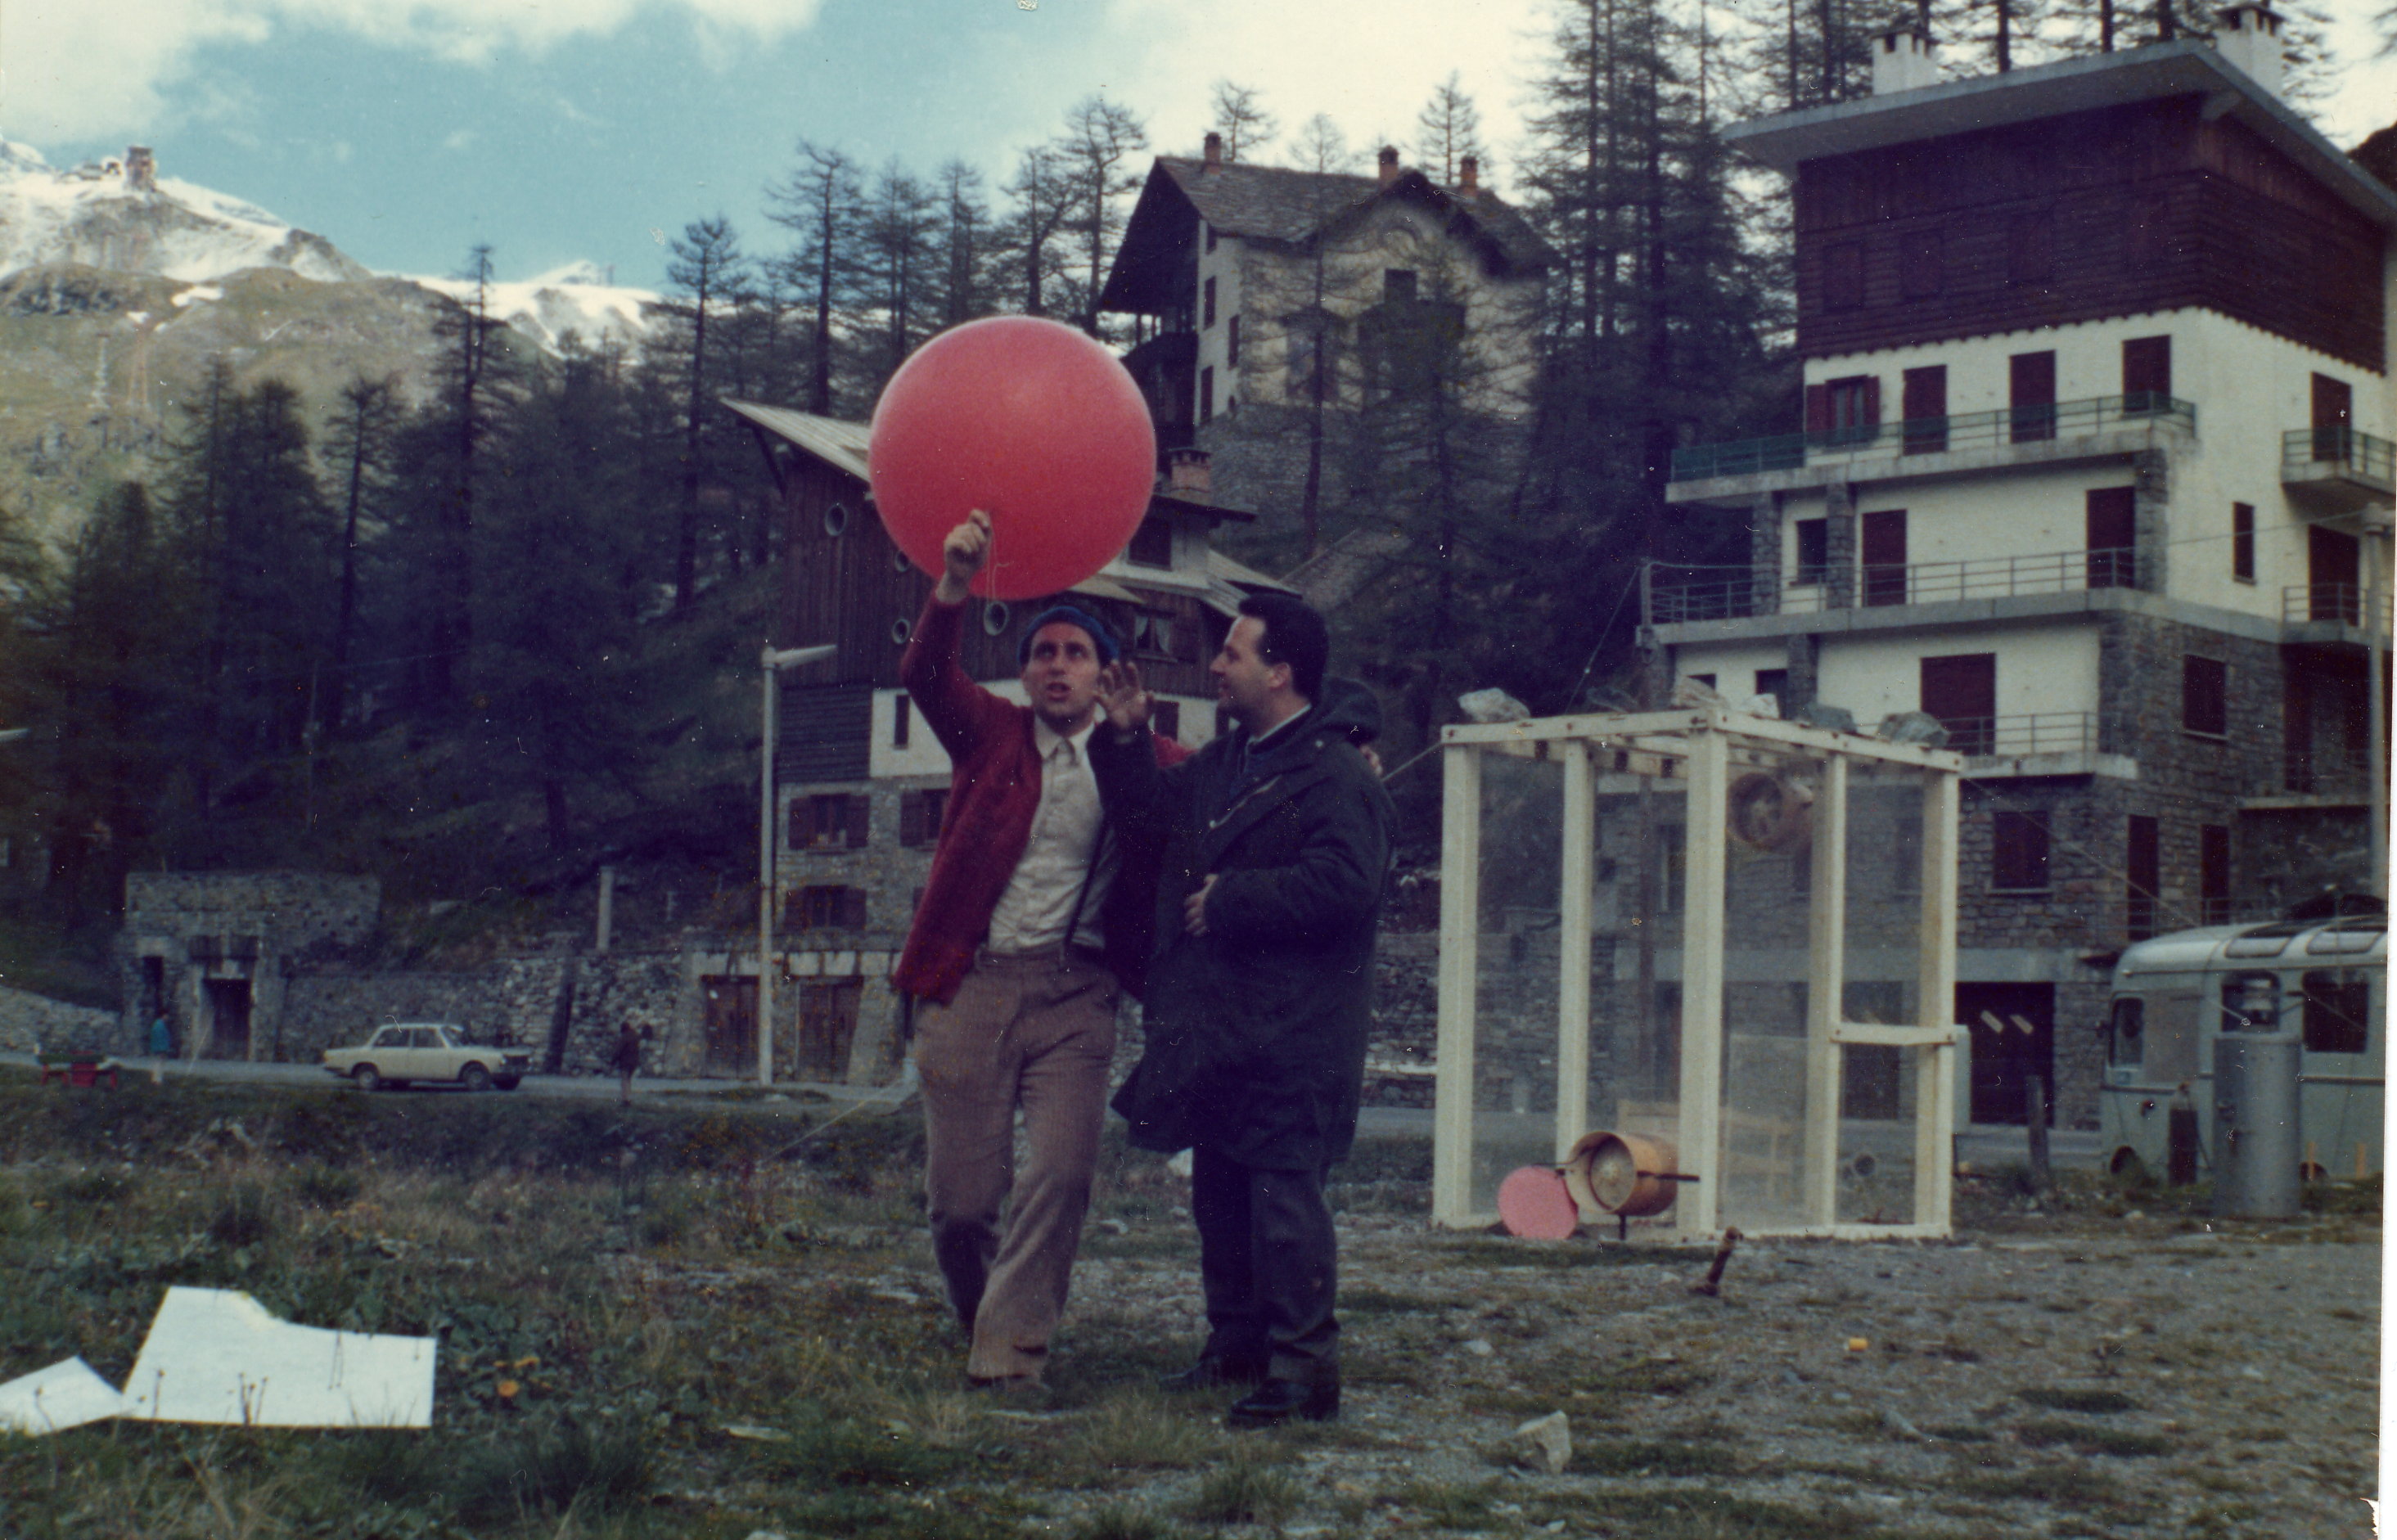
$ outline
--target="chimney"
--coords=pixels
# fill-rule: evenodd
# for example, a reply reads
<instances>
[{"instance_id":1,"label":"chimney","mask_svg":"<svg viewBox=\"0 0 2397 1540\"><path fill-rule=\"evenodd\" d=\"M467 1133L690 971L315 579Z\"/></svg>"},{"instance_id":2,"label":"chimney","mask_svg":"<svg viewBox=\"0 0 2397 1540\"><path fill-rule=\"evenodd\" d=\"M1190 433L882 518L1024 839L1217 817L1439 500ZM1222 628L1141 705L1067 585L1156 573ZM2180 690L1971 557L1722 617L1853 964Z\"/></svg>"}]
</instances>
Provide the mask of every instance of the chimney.
<instances>
[{"instance_id":1,"label":"chimney","mask_svg":"<svg viewBox=\"0 0 2397 1540\"><path fill-rule=\"evenodd\" d=\"M1390 146L1385 146L1379 151L1378 163L1378 181L1386 186L1397 179L1399 169L1398 150Z\"/></svg>"},{"instance_id":2,"label":"chimney","mask_svg":"<svg viewBox=\"0 0 2397 1540\"><path fill-rule=\"evenodd\" d=\"M1479 170L1478 157L1471 155L1462 156L1459 163L1459 179L1455 191L1460 197L1468 200L1477 199L1479 193L1478 174Z\"/></svg>"},{"instance_id":3,"label":"chimney","mask_svg":"<svg viewBox=\"0 0 2397 1540\"><path fill-rule=\"evenodd\" d=\"M1875 38L1872 50L1871 93L1876 96L1924 87L1939 84L1935 44L1925 32L1908 25L1885 31Z\"/></svg>"},{"instance_id":4,"label":"chimney","mask_svg":"<svg viewBox=\"0 0 2397 1540\"><path fill-rule=\"evenodd\" d=\"M144 192L154 191L154 160L150 147L140 145L128 146L124 164L125 184L129 191Z\"/></svg>"},{"instance_id":5,"label":"chimney","mask_svg":"<svg viewBox=\"0 0 2397 1540\"><path fill-rule=\"evenodd\" d=\"M1223 164L1223 141L1220 132L1211 131L1205 135L1203 159L1204 168L1209 171L1220 170Z\"/></svg>"},{"instance_id":6,"label":"chimney","mask_svg":"<svg viewBox=\"0 0 2397 1540\"><path fill-rule=\"evenodd\" d=\"M2275 97L2282 93L2283 78L2281 33L2283 19L2264 4L2244 0L2218 11L2215 37L2216 49L2226 61L2235 65Z\"/></svg>"},{"instance_id":7,"label":"chimney","mask_svg":"<svg viewBox=\"0 0 2397 1540\"><path fill-rule=\"evenodd\" d=\"M1169 450L1169 489L1177 494L1205 498L1212 495L1212 480L1209 451L1196 447L1184 447Z\"/></svg>"}]
</instances>

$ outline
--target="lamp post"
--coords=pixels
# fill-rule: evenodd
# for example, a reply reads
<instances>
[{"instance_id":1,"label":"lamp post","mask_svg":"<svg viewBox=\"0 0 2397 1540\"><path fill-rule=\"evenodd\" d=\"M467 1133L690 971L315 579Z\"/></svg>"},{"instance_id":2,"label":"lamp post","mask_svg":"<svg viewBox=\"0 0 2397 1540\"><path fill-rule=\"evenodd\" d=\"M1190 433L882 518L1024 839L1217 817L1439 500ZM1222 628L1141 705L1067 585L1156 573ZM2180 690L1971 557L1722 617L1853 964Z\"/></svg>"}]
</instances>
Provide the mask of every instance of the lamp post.
<instances>
[{"instance_id":1,"label":"lamp post","mask_svg":"<svg viewBox=\"0 0 2397 1540\"><path fill-rule=\"evenodd\" d=\"M832 657L837 649L829 644L811 647L778 649L769 646L761 650L762 678L762 757L759 836L760 864L758 916L757 1051L757 1081L762 1087L773 1084L773 1038L771 944L775 891L775 760L778 729L778 677L781 670Z\"/></svg>"}]
</instances>

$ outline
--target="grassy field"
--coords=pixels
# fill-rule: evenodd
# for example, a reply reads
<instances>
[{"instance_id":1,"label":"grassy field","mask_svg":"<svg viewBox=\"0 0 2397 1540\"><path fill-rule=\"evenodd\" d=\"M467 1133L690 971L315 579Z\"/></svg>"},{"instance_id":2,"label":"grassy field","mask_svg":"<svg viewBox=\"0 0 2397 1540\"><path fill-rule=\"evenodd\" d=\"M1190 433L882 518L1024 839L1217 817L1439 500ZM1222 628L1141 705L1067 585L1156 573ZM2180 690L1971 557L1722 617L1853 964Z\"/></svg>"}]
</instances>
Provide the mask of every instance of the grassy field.
<instances>
[{"instance_id":1,"label":"grassy field","mask_svg":"<svg viewBox=\"0 0 2397 1540\"><path fill-rule=\"evenodd\" d=\"M1667 1540L2009 1534L2055 1515L2061 1533L2140 1533L2141 1481L2219 1483L2218 1511L2270 1522L2238 1466L2209 1466L2214 1440L2159 1427L2076 1341L2033 1351L1987 1326L1976 1348L1952 1335L1854 1354L1780 1359L1815 1386L1859 1375L2008 1374L2031 1386L1942 1426L1811 1399L1771 1436L1750 1424L1757 1348L1789 1319L1840 1318L1863 1284L1827 1286L1802 1250L1736 1264L1739 1300L1693 1302L1677 1279L1703 1268L1705 1252L1423 1234L1428 1146L1373 1142L1344 1170L1333 1199L1373 1269L1346 1289L1349 1376L1367 1411L1332 1426L1237 1437L1220 1427L1220 1404L1168 1401L1145 1387L1190 1351L1194 1254L1180 1184L1155 1158L1109 1145L1067 1339L1045 1401L1027 1406L971 1390L922 1238L914 1116L840 1120L806 1103L580 1105L494 1096L277 1093L179 1082L74 1092L0 1073L0 1379L78 1355L120 1385L167 1285L240 1288L293 1322L441 1338L430 1432L271 1430L106 1423L40 1440L0 1436L0 1537L96 1537L932 1536L1155 1540L1227 1533L1594 1534ZM1525 1481L1488 1438L1557 1406L1573 1409L1576 1446L1565 1476ZM2129 1216L2166 1241L2200 1226L2152 1195L2085 1194L2095 1225ZM2002 1183L1975 1199L1983 1236L2019 1233L2039 1223ZM2165 1332L2153 1353L2201 1365L2206 1334ZM2377 1224L2377 1191L2327 1218L2339 1233ZM1898 1514L1942 1504L1936 1527Z\"/></svg>"}]
</instances>

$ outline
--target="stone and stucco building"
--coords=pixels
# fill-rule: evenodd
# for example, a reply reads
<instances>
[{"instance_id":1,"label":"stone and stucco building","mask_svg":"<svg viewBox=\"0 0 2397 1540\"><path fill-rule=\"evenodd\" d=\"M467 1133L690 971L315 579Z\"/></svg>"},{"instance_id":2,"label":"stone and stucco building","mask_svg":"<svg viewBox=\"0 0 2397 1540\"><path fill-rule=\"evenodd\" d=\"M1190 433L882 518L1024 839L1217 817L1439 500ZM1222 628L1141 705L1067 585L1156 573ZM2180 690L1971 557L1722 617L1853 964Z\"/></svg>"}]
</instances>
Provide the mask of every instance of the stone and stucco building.
<instances>
[{"instance_id":1,"label":"stone and stucco building","mask_svg":"<svg viewBox=\"0 0 2397 1540\"><path fill-rule=\"evenodd\" d=\"M2189 39L1942 85L1922 38L1904 31L1879 39L1872 96L1744 123L1728 137L1795 182L1799 332L1807 401L1802 433L1678 453L1669 501L1747 517L1753 559L1741 569L1656 581L1645 616L1662 665L1732 696L1774 695L1785 715L1819 703L1846 709L1867 729L1892 712L1928 711L1967 755L1957 1019L1974 1025L1973 1118L2021 1121L2027 1077L2044 1078L2066 1121L2096 1118L2100 1018L2111 958L2130 940L2203 923L2260 917L2332 892L2383 892L2388 542L2397 405L2388 367L2397 193L2336 149L2281 100L2277 17L2238 5L2211 41Z\"/></svg>"}]
</instances>

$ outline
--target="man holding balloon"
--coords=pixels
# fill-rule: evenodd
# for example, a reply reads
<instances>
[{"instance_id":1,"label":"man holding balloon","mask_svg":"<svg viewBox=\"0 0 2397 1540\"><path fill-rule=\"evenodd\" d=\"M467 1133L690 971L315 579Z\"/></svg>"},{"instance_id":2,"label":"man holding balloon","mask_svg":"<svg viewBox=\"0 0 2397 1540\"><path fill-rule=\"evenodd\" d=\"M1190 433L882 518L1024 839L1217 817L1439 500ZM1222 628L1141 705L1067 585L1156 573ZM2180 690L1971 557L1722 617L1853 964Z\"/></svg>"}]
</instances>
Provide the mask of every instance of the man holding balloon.
<instances>
[{"instance_id":1,"label":"man holding balloon","mask_svg":"<svg viewBox=\"0 0 2397 1540\"><path fill-rule=\"evenodd\" d=\"M1065 1301L1095 1169L1120 992L1137 991L1149 944L1155 861L1106 827L1088 750L1104 716L1096 705L1102 669L1118 659L1118 645L1102 620L1065 604L1036 616L1021 647L1023 706L972 683L958 656L971 586L992 555L991 519L977 510L945 537L940 578L916 625L901 668L904 686L953 760L951 790L937 847L893 984L918 1002L914 1025L926 1121L928 1215L936 1259L971 1344L966 1372L976 1384L1037 1391ZM1018 1110L1027 1133L1028 1158L1021 1174L1012 1170ZM1151 752L1169 764L1188 752L1161 739Z\"/></svg>"}]
</instances>

